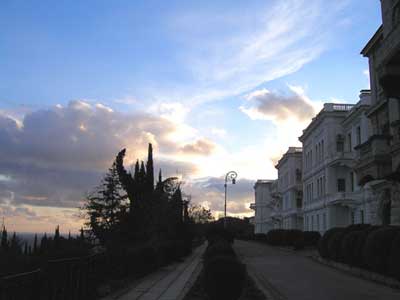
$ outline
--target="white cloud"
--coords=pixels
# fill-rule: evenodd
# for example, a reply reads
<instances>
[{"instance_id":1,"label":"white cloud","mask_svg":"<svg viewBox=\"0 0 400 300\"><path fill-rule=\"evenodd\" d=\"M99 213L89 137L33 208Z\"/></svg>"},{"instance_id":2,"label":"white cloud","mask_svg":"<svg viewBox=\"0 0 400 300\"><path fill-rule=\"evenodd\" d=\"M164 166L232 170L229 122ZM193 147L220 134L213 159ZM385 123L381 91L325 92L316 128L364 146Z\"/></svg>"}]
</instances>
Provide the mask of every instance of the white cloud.
<instances>
[{"instance_id":1,"label":"white cloud","mask_svg":"<svg viewBox=\"0 0 400 300\"><path fill-rule=\"evenodd\" d=\"M265 89L257 90L245 96L250 106L241 106L240 110L246 114L252 119L255 120L259 119L270 120L277 124L295 121L297 120L302 122L309 121L315 114L314 104L310 100L305 94L304 89L298 86L293 86L289 85L290 95L284 95L271 92Z\"/></svg>"},{"instance_id":2,"label":"white cloud","mask_svg":"<svg viewBox=\"0 0 400 300\"><path fill-rule=\"evenodd\" d=\"M165 90L154 87L152 91L160 90L161 95L171 95L170 99L182 99L190 105L215 100L249 91L263 83L295 72L303 66L316 58L328 47L331 38L340 18L340 12L345 8L347 1L338 1L334 3L318 0L290 0L286 1L270 1L262 7L256 7L250 4L244 11L242 6L240 11L228 10L217 14L213 11L201 10L195 12L185 11L180 15L174 15L171 30L179 43L181 52L177 52L177 57L181 59L187 70L189 80L185 81L185 85L178 85L171 91L170 87Z\"/></svg>"}]
</instances>

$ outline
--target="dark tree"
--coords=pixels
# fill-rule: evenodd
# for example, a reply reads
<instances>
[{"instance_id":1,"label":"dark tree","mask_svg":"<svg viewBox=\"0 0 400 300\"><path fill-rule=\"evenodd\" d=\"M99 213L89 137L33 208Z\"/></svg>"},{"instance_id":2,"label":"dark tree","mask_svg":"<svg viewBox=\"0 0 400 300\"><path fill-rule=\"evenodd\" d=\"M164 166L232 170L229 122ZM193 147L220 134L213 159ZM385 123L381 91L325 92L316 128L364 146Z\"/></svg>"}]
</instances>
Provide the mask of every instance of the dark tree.
<instances>
[{"instance_id":1,"label":"dark tree","mask_svg":"<svg viewBox=\"0 0 400 300\"><path fill-rule=\"evenodd\" d=\"M117 168L117 162L115 161L110 169L94 192L87 196L83 209L86 213L89 221L85 224L89 227L91 235L99 239L102 244L106 243L117 237L119 229L123 213L124 215L127 209L126 194L119 179Z\"/></svg>"},{"instance_id":2,"label":"dark tree","mask_svg":"<svg viewBox=\"0 0 400 300\"><path fill-rule=\"evenodd\" d=\"M154 189L154 176L153 157L153 150L152 145L153 144L149 143L148 150L148 159L146 165L146 177L147 191L150 193L152 193Z\"/></svg>"},{"instance_id":3,"label":"dark tree","mask_svg":"<svg viewBox=\"0 0 400 300\"><path fill-rule=\"evenodd\" d=\"M8 242L8 236L7 231L5 226L3 226L1 237L1 243L0 245L2 250L6 251L7 250L9 245Z\"/></svg>"},{"instance_id":4,"label":"dark tree","mask_svg":"<svg viewBox=\"0 0 400 300\"><path fill-rule=\"evenodd\" d=\"M33 254L34 254L36 255L38 251L37 242L37 234L35 234L33 248Z\"/></svg>"}]
</instances>

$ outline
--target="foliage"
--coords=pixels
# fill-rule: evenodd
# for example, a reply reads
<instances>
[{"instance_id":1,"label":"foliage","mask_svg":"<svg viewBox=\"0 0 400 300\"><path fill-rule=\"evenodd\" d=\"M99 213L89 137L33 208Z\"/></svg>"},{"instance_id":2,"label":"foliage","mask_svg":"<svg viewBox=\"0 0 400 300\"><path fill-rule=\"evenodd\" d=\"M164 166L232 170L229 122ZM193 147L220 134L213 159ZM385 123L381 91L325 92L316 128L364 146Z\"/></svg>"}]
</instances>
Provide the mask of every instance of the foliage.
<instances>
[{"instance_id":1,"label":"foliage","mask_svg":"<svg viewBox=\"0 0 400 300\"><path fill-rule=\"evenodd\" d=\"M203 224L208 223L214 221L214 218L212 214L210 209L206 209L206 208L200 205L190 205L188 213L189 213L189 218L196 224Z\"/></svg>"},{"instance_id":2,"label":"foliage","mask_svg":"<svg viewBox=\"0 0 400 300\"><path fill-rule=\"evenodd\" d=\"M86 224L91 230L92 235L99 239L102 244L104 244L111 241L117 235L120 229L121 221L127 209L127 201L126 203L127 196L123 189L118 176L116 163L115 161L110 169L109 167L108 173L104 177L101 183L94 192L87 196L86 201L83 208L86 212L88 219Z\"/></svg>"},{"instance_id":3,"label":"foliage","mask_svg":"<svg viewBox=\"0 0 400 300\"><path fill-rule=\"evenodd\" d=\"M396 226L373 226L366 224L357 224L342 228L334 228L326 231L319 243L318 248L321 257L345 263L350 265L368 269L386 275L390 275L400 279L400 227Z\"/></svg>"},{"instance_id":4,"label":"foliage","mask_svg":"<svg viewBox=\"0 0 400 300\"><path fill-rule=\"evenodd\" d=\"M210 299L227 299L231 300L236 299L241 295L246 275L246 271L244 265L240 263L232 247L233 239L232 233L222 227L220 223L216 223L210 224L207 232L208 246L204 255L204 278L203 282L204 288Z\"/></svg>"},{"instance_id":5,"label":"foliage","mask_svg":"<svg viewBox=\"0 0 400 300\"><path fill-rule=\"evenodd\" d=\"M206 261L204 268L204 281L205 289L211 300L234 300L239 298L242 292L246 274L245 266L234 257L226 256L216 256Z\"/></svg>"},{"instance_id":6,"label":"foliage","mask_svg":"<svg viewBox=\"0 0 400 300\"><path fill-rule=\"evenodd\" d=\"M367 237L363 251L363 257L365 262L369 269L379 273L388 274L389 264L390 264L389 257L391 249L392 242L396 236L399 232L399 228L389 226L385 226L372 232ZM400 256L400 253L396 254Z\"/></svg>"},{"instance_id":7,"label":"foliage","mask_svg":"<svg viewBox=\"0 0 400 300\"><path fill-rule=\"evenodd\" d=\"M1 247L0 245L0 276L1 276L30 271L38 268L48 260L84 256L89 254L89 250L91 246L87 241L83 240L79 237L74 238L70 237L67 239L60 235L59 226L57 226L53 237L47 237L46 233L42 238L39 245L37 235L36 234L33 243L33 247L20 239L16 233L6 240L5 238ZM6 228L4 227L2 231L3 238L5 236Z\"/></svg>"},{"instance_id":8,"label":"foliage","mask_svg":"<svg viewBox=\"0 0 400 300\"><path fill-rule=\"evenodd\" d=\"M389 275L390 275L400 280L400 230L393 239L388 260L389 263L388 268Z\"/></svg>"}]
</instances>

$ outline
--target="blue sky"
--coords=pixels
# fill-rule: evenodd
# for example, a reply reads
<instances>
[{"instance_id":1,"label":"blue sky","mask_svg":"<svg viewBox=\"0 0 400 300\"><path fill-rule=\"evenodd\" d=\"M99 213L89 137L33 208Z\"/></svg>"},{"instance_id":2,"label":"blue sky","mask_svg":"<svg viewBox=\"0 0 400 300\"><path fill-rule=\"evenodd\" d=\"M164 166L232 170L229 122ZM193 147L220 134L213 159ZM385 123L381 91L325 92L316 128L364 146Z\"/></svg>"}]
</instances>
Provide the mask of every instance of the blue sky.
<instances>
[{"instance_id":1,"label":"blue sky","mask_svg":"<svg viewBox=\"0 0 400 300\"><path fill-rule=\"evenodd\" d=\"M93 175L87 183L89 190L119 148L127 146L132 158L143 157L146 142L155 143L161 166L172 173L180 173L185 179L188 193L209 195L207 199L199 196L194 200L209 206L216 212L220 211L221 191L212 184L230 169L236 169L244 184L234 192L231 214L249 214L248 203L252 202L252 181L258 178L272 178L276 175L273 164L288 146L296 144L300 132L324 102L356 102L360 90L368 87L368 61L358 53L381 24L379 0L349 0L327 1L317 0L253 1L174 1L4 1L0 2L0 105L3 152L2 157L0 212L4 215L35 218L39 229L47 228L50 215L56 211L59 219L71 217L84 187L71 180L59 185L59 193L47 188L44 182L31 185L43 187L16 192L20 183L44 173L52 172L74 178L69 172L88 172ZM56 145L69 138L78 146L60 148ZM13 162L5 158L7 149L16 153ZM65 227L75 228L79 222L65 221ZM23 221L11 225L19 229L24 227ZM111 147L106 133L116 139ZM16 165L26 164L24 174ZM80 156L87 157L83 165Z\"/></svg>"}]
</instances>

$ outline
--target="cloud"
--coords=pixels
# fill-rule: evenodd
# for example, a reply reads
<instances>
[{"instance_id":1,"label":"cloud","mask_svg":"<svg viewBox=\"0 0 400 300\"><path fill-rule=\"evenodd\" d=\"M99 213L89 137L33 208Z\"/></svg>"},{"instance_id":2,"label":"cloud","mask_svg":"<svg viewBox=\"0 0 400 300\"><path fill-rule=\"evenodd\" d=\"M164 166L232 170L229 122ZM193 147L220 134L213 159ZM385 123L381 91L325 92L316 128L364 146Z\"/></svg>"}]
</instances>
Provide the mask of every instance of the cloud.
<instances>
[{"instance_id":1,"label":"cloud","mask_svg":"<svg viewBox=\"0 0 400 300\"><path fill-rule=\"evenodd\" d=\"M211 209L216 216L224 211L224 177L204 177L192 181L184 185L184 192L191 194L193 202L201 204ZM254 180L238 177L235 185L229 184L228 188L227 207L227 214L240 216L252 214L252 212L249 208L250 203L254 202L254 189L253 191Z\"/></svg>"},{"instance_id":2,"label":"cloud","mask_svg":"<svg viewBox=\"0 0 400 300\"><path fill-rule=\"evenodd\" d=\"M182 152L186 154L197 155L210 155L216 147L216 145L211 141L207 139L203 138L198 140L193 143L184 145L181 149Z\"/></svg>"},{"instance_id":3,"label":"cloud","mask_svg":"<svg viewBox=\"0 0 400 300\"><path fill-rule=\"evenodd\" d=\"M225 129L219 128L211 128L211 134L212 134L220 138L222 138L226 137L227 133Z\"/></svg>"},{"instance_id":4,"label":"cloud","mask_svg":"<svg viewBox=\"0 0 400 300\"><path fill-rule=\"evenodd\" d=\"M127 148L127 158L125 163L127 167L137 158L145 160L148 142L152 142L156 153L155 167L163 169L165 176L179 172L186 175L193 175L197 170L196 166L192 163L179 160L180 147L172 137L180 130L174 123L164 118L146 113L123 114L99 103L90 103L86 101L77 100L69 102L65 107L58 105L49 109L37 110L26 115L20 122L4 114L0 114L0 191L1 189L0 202L8 201L12 205L20 207L24 205L35 207L57 207L74 208L79 207L86 192L96 186L118 152L123 148ZM196 144L199 150L206 151L209 144Z\"/></svg>"},{"instance_id":5,"label":"cloud","mask_svg":"<svg viewBox=\"0 0 400 300\"><path fill-rule=\"evenodd\" d=\"M307 121L314 117L316 112L314 107L310 100L305 95L303 91L298 87L289 86L291 93L290 95L284 95L272 92L266 89L257 90L247 95L246 99L251 103L250 107L241 106L240 110L246 114L252 119L262 119L274 121L276 123L280 123L295 119L302 122Z\"/></svg>"}]
</instances>

